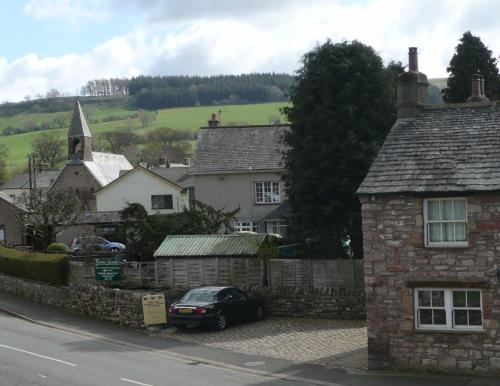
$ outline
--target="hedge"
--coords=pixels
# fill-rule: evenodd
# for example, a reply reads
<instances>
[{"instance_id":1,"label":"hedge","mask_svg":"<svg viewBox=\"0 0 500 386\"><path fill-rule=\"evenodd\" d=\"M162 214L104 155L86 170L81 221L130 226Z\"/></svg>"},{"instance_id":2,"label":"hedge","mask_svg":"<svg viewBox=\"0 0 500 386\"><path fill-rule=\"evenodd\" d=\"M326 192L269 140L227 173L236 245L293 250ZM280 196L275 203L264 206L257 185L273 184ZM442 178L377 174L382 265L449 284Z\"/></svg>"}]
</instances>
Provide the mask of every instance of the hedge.
<instances>
[{"instance_id":1,"label":"hedge","mask_svg":"<svg viewBox=\"0 0 500 386\"><path fill-rule=\"evenodd\" d=\"M47 247L47 251L46 252L50 254L62 254L60 253L66 254L70 252L70 249L66 244L62 243L52 243Z\"/></svg>"},{"instance_id":2,"label":"hedge","mask_svg":"<svg viewBox=\"0 0 500 386\"><path fill-rule=\"evenodd\" d=\"M0 247L0 272L10 276L15 276L48 283L54 285L67 285L68 267L69 256L60 254L51 254L23 252L17 250Z\"/></svg>"}]
</instances>

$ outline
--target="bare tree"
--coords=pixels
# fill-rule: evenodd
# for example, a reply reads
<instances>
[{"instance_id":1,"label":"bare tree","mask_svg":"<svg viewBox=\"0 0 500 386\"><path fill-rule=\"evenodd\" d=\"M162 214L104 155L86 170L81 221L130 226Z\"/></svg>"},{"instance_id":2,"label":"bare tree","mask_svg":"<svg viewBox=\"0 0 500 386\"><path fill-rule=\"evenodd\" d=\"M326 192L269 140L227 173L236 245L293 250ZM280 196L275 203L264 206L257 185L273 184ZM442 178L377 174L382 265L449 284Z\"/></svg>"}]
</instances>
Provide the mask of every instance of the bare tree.
<instances>
[{"instance_id":1,"label":"bare tree","mask_svg":"<svg viewBox=\"0 0 500 386\"><path fill-rule=\"evenodd\" d=\"M138 117L140 122L141 122L142 127L146 127L156 119L156 113L143 110L140 110L138 113Z\"/></svg>"},{"instance_id":2,"label":"bare tree","mask_svg":"<svg viewBox=\"0 0 500 386\"><path fill-rule=\"evenodd\" d=\"M83 208L76 194L70 190L53 190L45 191L34 189L22 195L16 201L16 206L23 210L14 210L12 213L17 223L36 239L41 241L44 251L49 244L56 241L56 233L61 230L73 224Z\"/></svg>"},{"instance_id":3,"label":"bare tree","mask_svg":"<svg viewBox=\"0 0 500 386\"><path fill-rule=\"evenodd\" d=\"M64 140L55 132L51 133L43 133L32 141L32 149L34 154L37 159L41 161L43 160L49 163L50 168L54 168L56 164L64 159L65 149L66 144Z\"/></svg>"},{"instance_id":4,"label":"bare tree","mask_svg":"<svg viewBox=\"0 0 500 386\"><path fill-rule=\"evenodd\" d=\"M46 94L46 98L56 98L62 95L61 94L57 89L50 89Z\"/></svg>"}]
</instances>

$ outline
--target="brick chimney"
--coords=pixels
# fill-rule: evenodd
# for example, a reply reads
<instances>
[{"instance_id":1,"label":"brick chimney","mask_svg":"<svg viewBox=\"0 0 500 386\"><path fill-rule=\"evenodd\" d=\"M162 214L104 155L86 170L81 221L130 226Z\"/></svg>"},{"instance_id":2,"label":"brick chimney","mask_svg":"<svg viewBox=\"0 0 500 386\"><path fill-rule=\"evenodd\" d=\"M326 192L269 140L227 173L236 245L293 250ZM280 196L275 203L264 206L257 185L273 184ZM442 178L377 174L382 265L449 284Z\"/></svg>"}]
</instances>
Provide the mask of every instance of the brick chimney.
<instances>
[{"instance_id":1,"label":"brick chimney","mask_svg":"<svg viewBox=\"0 0 500 386\"><path fill-rule=\"evenodd\" d=\"M209 127L218 127L220 122L219 121L216 117L216 114L214 113L212 113L212 117L211 118L208 122Z\"/></svg>"},{"instance_id":2,"label":"brick chimney","mask_svg":"<svg viewBox=\"0 0 500 386\"><path fill-rule=\"evenodd\" d=\"M479 74L473 74L472 77L471 91L471 95L467 100L468 103L479 102L485 102L489 101L489 97L488 99L484 94L484 76L483 76Z\"/></svg>"},{"instance_id":3,"label":"brick chimney","mask_svg":"<svg viewBox=\"0 0 500 386\"><path fill-rule=\"evenodd\" d=\"M397 84L397 95L398 119L409 118L414 118L416 116L423 106L427 104L427 91L428 83L426 75L418 71L418 53L416 47L409 47L409 60L408 71L399 74Z\"/></svg>"}]
</instances>

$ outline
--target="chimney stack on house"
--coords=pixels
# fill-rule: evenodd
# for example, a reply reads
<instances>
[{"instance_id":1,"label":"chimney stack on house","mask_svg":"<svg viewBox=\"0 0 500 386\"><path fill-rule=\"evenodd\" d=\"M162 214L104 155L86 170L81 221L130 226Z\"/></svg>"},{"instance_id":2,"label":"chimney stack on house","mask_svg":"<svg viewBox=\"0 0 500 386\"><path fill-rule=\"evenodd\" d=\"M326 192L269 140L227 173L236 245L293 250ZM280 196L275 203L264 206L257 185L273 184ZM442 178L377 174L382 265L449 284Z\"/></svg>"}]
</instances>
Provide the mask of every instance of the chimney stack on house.
<instances>
[{"instance_id":1,"label":"chimney stack on house","mask_svg":"<svg viewBox=\"0 0 500 386\"><path fill-rule=\"evenodd\" d=\"M484 93L484 76L483 76L479 74L473 74L472 77L471 91L471 95L468 99L467 97L467 102L486 102L490 99L486 97Z\"/></svg>"},{"instance_id":2,"label":"chimney stack on house","mask_svg":"<svg viewBox=\"0 0 500 386\"><path fill-rule=\"evenodd\" d=\"M418 71L418 53L416 47L409 47L409 58L408 71L399 74L397 84L398 96L397 94L398 119L411 118L415 117L423 106L427 104L427 91L428 83L426 75Z\"/></svg>"},{"instance_id":3,"label":"chimney stack on house","mask_svg":"<svg viewBox=\"0 0 500 386\"><path fill-rule=\"evenodd\" d=\"M170 167L170 163L167 157L168 156L162 155L159 158L159 167L164 168L168 168Z\"/></svg>"},{"instance_id":4,"label":"chimney stack on house","mask_svg":"<svg viewBox=\"0 0 500 386\"><path fill-rule=\"evenodd\" d=\"M208 122L209 127L218 127L220 122L219 121L216 117L216 114L214 113L212 113L212 117L211 118Z\"/></svg>"},{"instance_id":5,"label":"chimney stack on house","mask_svg":"<svg viewBox=\"0 0 500 386\"><path fill-rule=\"evenodd\" d=\"M48 171L49 167L49 163L45 160L44 160L39 163L39 172L41 173L47 171Z\"/></svg>"}]
</instances>

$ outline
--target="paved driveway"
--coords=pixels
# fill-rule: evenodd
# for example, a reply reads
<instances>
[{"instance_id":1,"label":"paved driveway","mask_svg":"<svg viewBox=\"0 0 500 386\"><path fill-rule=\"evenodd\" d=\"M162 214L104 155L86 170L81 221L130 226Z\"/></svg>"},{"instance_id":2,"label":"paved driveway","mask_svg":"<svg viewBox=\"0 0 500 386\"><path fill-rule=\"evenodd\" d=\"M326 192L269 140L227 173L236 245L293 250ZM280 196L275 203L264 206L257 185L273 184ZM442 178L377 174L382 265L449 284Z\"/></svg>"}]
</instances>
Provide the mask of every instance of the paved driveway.
<instances>
[{"instance_id":1,"label":"paved driveway","mask_svg":"<svg viewBox=\"0 0 500 386\"><path fill-rule=\"evenodd\" d=\"M339 367L354 371L365 371L367 364L367 357L366 353L367 341L366 323L362 321L341 321L303 318L273 317L257 322L252 322L229 326L223 331L213 331L200 328L192 328L182 331L172 328L168 329L161 334L183 340L247 354L261 355L276 358L290 360L296 363L310 363L322 365L326 367Z\"/></svg>"}]
</instances>

